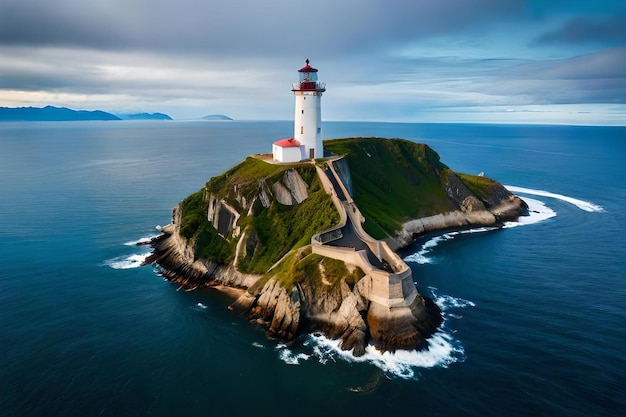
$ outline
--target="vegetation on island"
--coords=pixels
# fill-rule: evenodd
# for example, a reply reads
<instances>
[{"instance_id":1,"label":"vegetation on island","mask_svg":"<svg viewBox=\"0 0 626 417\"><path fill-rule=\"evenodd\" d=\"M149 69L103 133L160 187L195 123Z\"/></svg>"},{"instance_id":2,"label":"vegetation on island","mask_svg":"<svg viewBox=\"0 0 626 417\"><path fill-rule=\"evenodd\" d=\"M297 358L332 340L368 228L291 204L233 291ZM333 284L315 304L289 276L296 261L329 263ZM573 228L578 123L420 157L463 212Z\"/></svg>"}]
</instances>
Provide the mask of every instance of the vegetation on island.
<instances>
[{"instance_id":1,"label":"vegetation on island","mask_svg":"<svg viewBox=\"0 0 626 417\"><path fill-rule=\"evenodd\" d=\"M373 237L380 239L390 236L402 227L402 223L411 219L429 216L457 209L447 197L443 179L450 169L440 161L438 154L427 145L401 139L365 138L353 138L325 141L325 148L333 153L345 156L351 174L354 201L365 217L364 229Z\"/></svg>"},{"instance_id":2,"label":"vegetation on island","mask_svg":"<svg viewBox=\"0 0 626 417\"><path fill-rule=\"evenodd\" d=\"M356 267L349 271L345 263L341 261L316 254L313 254L310 246L306 246L298 250L293 250L286 256L260 280L257 285L262 286L270 279L274 279L281 283L282 287L290 291L296 284L306 282L313 287L318 288L324 286L331 288L337 288L340 284L343 278L351 289L365 274L360 268Z\"/></svg>"},{"instance_id":3,"label":"vegetation on island","mask_svg":"<svg viewBox=\"0 0 626 417\"><path fill-rule=\"evenodd\" d=\"M441 312L434 302L409 290L412 278L408 269L397 268L393 281L382 270L375 274L365 262L359 267L346 260L351 248L342 248L324 253L337 255L337 260L314 253L317 244L310 244L312 236L336 226L341 217L331 197L323 187L321 169L340 178L365 219L364 228L373 237L381 240L391 236L397 246L410 243L416 235L449 227L490 224L519 214L525 205L499 184L486 178L455 173L439 160L439 155L426 145L400 139L355 138L325 141L325 148L338 157L290 164L267 163L266 156L252 156L220 175L211 178L202 189L186 198L175 208L173 225L164 233L167 237L155 241L152 260L163 268L165 276L186 287L194 288L214 282L248 288L231 306L234 310L248 313L255 321L266 324L271 337L291 340L301 332L321 332L332 338L341 339L340 346L358 356L363 355L367 344L373 342L382 351L423 348L442 321ZM342 229L348 246L352 245L352 228ZM353 222L358 213L355 207L348 218ZM338 198L343 199L343 188L335 190ZM381 298L393 301L393 305L381 302ZM405 222L421 218L421 222Z\"/></svg>"},{"instance_id":4,"label":"vegetation on island","mask_svg":"<svg viewBox=\"0 0 626 417\"><path fill-rule=\"evenodd\" d=\"M323 189L313 164L269 164L255 157L248 158L222 174L210 179L204 187L181 202L178 208L181 210L180 235L193 245L196 259L205 259L222 264L230 263L234 259L237 241L232 235L221 237L207 218L210 195L217 196L241 214L238 223L240 230L255 236L256 244L253 253L241 253L237 267L241 272L263 274L290 251L308 245L312 236L316 233L328 229L339 221L339 216L330 197ZM284 205L272 198L268 207L264 207L261 196L290 169L295 169L307 185L308 197L299 204L291 206Z\"/></svg>"},{"instance_id":5,"label":"vegetation on island","mask_svg":"<svg viewBox=\"0 0 626 417\"><path fill-rule=\"evenodd\" d=\"M257 157L251 156L222 174L211 178L202 189L180 202L180 234L194 248L196 259L204 259L224 265L233 262L237 248L238 236L242 233L248 234L244 250L240 249L237 266L240 272L277 276L287 289L300 280L304 273L315 276L309 269L312 255L304 256L297 250L309 244L312 236L337 224L340 219L330 197L322 188L315 166L310 163L282 164L270 164ZM489 204L499 183L484 177L455 173L440 161L439 155L427 145L400 139L371 138L330 139L324 143L326 149L336 155L344 155L349 171L354 201L365 218L364 230L376 239L383 239L394 235L406 221L458 210L458 206L450 197L450 184L463 184L481 200ZM287 170L295 170L307 185L308 197L298 204L284 206L274 198L263 197L271 194L272 185L280 181ZM237 237L232 230L227 236L222 236L207 218L210 196L217 198L239 213ZM349 277L353 272L342 271L338 276ZM295 252L300 254L295 262ZM282 264L275 264L283 258ZM328 268L338 268L329 264Z\"/></svg>"},{"instance_id":6,"label":"vegetation on island","mask_svg":"<svg viewBox=\"0 0 626 417\"><path fill-rule=\"evenodd\" d=\"M480 200L488 202L493 199L495 191L500 185L497 181L483 176L455 173L473 194L474 193Z\"/></svg>"},{"instance_id":7,"label":"vegetation on island","mask_svg":"<svg viewBox=\"0 0 626 417\"><path fill-rule=\"evenodd\" d=\"M204 197L206 193L204 189L201 190L185 198L180 204L180 209L182 213L180 224L180 235L193 245L196 259L206 259L211 260L220 264L228 264L233 260L235 251L236 242L230 241L221 237L215 228L207 219L208 202Z\"/></svg>"}]
</instances>

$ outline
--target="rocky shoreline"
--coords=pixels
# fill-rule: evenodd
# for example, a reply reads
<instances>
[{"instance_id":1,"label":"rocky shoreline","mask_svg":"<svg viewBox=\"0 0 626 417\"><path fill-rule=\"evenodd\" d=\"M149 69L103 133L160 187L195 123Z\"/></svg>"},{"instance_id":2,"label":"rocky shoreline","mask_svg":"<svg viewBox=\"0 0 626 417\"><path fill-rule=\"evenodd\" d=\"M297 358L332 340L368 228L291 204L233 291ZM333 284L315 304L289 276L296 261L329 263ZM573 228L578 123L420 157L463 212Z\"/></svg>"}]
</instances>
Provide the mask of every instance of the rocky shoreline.
<instances>
[{"instance_id":1,"label":"rocky shoreline","mask_svg":"<svg viewBox=\"0 0 626 417\"><path fill-rule=\"evenodd\" d=\"M527 210L526 203L495 181L479 176L458 175L441 163L437 154L426 146L402 140L373 138L334 143L351 145L346 155L356 156L351 169L359 170L376 153L378 162L394 167L373 178L370 171L360 172L356 183L352 182L350 163L339 156L326 160L323 167L306 162L294 167L275 166L257 158L249 158L226 173L210 180L204 188L181 202L172 210L172 223L162 229L163 234L151 242L153 252L145 261L158 266L164 278L189 290L209 286L222 286L243 291L229 307L266 327L268 336L289 341L305 333L322 333L329 338L340 340L339 346L357 356L363 355L367 346L372 345L381 351L426 349L427 339L436 332L442 321L442 313L435 303L417 291L411 269L395 252L427 234L475 227L496 226L517 218ZM430 207L417 213L394 211L394 234L383 240L374 239L363 228L368 216L376 222L381 210L406 207L401 202L419 201L429 201ZM365 197L360 201L370 212L364 215L352 197L355 185L366 188L368 196L377 196L374 201ZM259 261L264 249L280 247L265 263ZM396 219L423 216L400 224ZM387 187L394 180L395 189ZM249 262L258 262L252 269Z\"/></svg>"},{"instance_id":2,"label":"rocky shoreline","mask_svg":"<svg viewBox=\"0 0 626 417\"><path fill-rule=\"evenodd\" d=\"M169 281L180 285L186 289L219 286L239 289L242 293L228 308L248 317L253 322L265 326L269 337L289 341L302 334L320 332L332 339L341 339L341 349L350 350L356 356L364 355L367 344L373 342L382 351L394 351L398 349L422 349L427 347L426 339L436 331L442 320L440 310L432 300L418 295L410 307L393 313L388 308L368 300L369 281L362 278L352 290L344 280L337 289L315 288L305 285L297 285L289 291L272 278L260 286L262 275L243 274L230 265L226 266L191 260L187 255L190 249L177 235L175 225L171 224L162 229L162 234L151 241L153 250L144 263L157 265L162 276Z\"/></svg>"},{"instance_id":3,"label":"rocky shoreline","mask_svg":"<svg viewBox=\"0 0 626 417\"><path fill-rule=\"evenodd\" d=\"M300 283L288 291L272 278L262 284L263 275L244 274L237 270L233 264L220 265L204 260L194 260L193 250L178 234L176 209L174 209L172 223L162 228L162 234L150 242L153 250L144 263L157 265L163 277L188 289L213 286L222 286L240 290L241 294L228 308L244 315L254 322L266 327L269 337L290 341L304 333L320 332L332 339L341 339L340 348L351 351L356 356L364 355L367 344L374 344L380 351L423 349L427 347L427 340L443 322L440 308L430 298L417 294L411 306L392 309L370 300L371 283L365 276L352 289L343 279L339 287L327 288L315 288ZM405 247L421 236L439 231L457 230L472 227L501 225L504 221L516 219L526 208L525 203L516 196L507 196L506 200L489 210L483 207L477 210L470 206L466 211L453 212L407 222L394 239L388 239L389 244L394 250Z\"/></svg>"}]
</instances>

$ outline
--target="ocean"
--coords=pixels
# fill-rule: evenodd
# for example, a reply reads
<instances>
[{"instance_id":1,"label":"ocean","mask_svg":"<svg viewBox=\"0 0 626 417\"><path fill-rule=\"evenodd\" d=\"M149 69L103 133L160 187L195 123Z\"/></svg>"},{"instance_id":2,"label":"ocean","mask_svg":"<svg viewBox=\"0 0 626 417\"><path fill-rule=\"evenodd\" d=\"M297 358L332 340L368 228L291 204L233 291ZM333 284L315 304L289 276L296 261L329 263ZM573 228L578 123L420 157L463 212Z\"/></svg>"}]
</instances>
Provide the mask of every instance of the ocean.
<instances>
[{"instance_id":1,"label":"ocean","mask_svg":"<svg viewBox=\"0 0 626 417\"><path fill-rule=\"evenodd\" d=\"M399 253L412 268L419 292L434 298L444 312L444 324L431 339L429 352L380 354L371 348L364 358L355 359L339 351L334 342L318 336L303 336L290 346L266 338L264 330L228 310L225 295L209 289L186 292L163 280L151 266L140 266L149 249L134 243L158 235L158 226L169 223L172 206L251 153L270 153L272 141L291 135L292 122L244 122L121 121L115 122L0 123L0 416L256 416L285 415L314 416L377 415L488 416L626 416L626 211L626 128L523 125L427 124L324 122L324 138L367 136L398 137L429 144L447 165L459 172L485 175L503 183L529 203L532 215L500 229L429 235Z\"/></svg>"}]
</instances>

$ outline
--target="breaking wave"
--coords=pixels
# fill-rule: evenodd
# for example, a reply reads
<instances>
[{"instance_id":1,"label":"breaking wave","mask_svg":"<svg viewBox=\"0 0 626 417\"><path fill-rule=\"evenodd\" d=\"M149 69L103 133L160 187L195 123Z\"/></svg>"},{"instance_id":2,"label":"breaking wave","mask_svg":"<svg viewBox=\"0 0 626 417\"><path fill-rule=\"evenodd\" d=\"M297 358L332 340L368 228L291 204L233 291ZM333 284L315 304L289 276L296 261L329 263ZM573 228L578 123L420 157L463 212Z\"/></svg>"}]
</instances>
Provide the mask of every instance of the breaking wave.
<instances>
[{"instance_id":1,"label":"breaking wave","mask_svg":"<svg viewBox=\"0 0 626 417\"><path fill-rule=\"evenodd\" d=\"M320 334L306 335L302 347L290 348L283 344L277 345L278 357L285 363L291 365L299 365L302 361L315 360L322 364L341 361L349 363L368 363L380 368L389 378L414 379L419 379L419 370L428 368L439 367L445 368L454 363L465 361L464 349L460 342L452 336L453 332L447 328L448 319L458 319L460 316L446 312L452 310L475 306L472 302L446 295L438 296L434 293L435 289L430 287L433 298L442 310L444 317L444 323L436 333L428 339L428 349L420 351L413 351L399 350L394 353L388 352L381 352L371 345L367 345L365 354L360 357L354 357L350 351L341 350L339 340L331 340Z\"/></svg>"},{"instance_id":2,"label":"breaking wave","mask_svg":"<svg viewBox=\"0 0 626 417\"><path fill-rule=\"evenodd\" d=\"M152 240L161 235L160 234L145 236L135 240L129 241L124 243L125 246L137 246L141 252L133 254L120 256L104 261L104 265L108 266L114 269L128 269L137 268L143 266L146 259L150 254L148 245ZM160 232L162 226L156 226L155 229Z\"/></svg>"},{"instance_id":3,"label":"breaking wave","mask_svg":"<svg viewBox=\"0 0 626 417\"><path fill-rule=\"evenodd\" d=\"M602 206L586 201L574 198L560 194L550 192L542 190L538 190L526 188L516 186L504 185L510 192L517 193L540 196L558 199L569 203L576 206L582 210L589 212L602 212L605 210Z\"/></svg>"},{"instance_id":4,"label":"breaking wave","mask_svg":"<svg viewBox=\"0 0 626 417\"><path fill-rule=\"evenodd\" d=\"M454 239L457 235L486 232L499 229L497 227L480 227L461 231L449 232L432 238L422 244L418 251L405 257L403 261L421 264L430 264L436 262L436 259L429 255L435 247L437 247L440 243ZM505 222L502 228L510 228L519 226L535 224L557 216L557 213L543 202L532 198L525 197L524 200L528 206L528 215L521 216L515 221ZM602 211L602 208L591 203L573 199L584 207L595 207L595 211ZM506 186L511 192L521 192L519 187ZM561 197L569 199L569 197L561 196Z\"/></svg>"},{"instance_id":5,"label":"breaking wave","mask_svg":"<svg viewBox=\"0 0 626 417\"><path fill-rule=\"evenodd\" d=\"M131 246L146 245L150 243L153 239L158 237L161 235L159 234L143 237L133 241L129 241L124 243L125 246Z\"/></svg>"},{"instance_id":6,"label":"breaking wave","mask_svg":"<svg viewBox=\"0 0 626 417\"><path fill-rule=\"evenodd\" d=\"M510 228L518 226L528 225L538 223L544 221L557 215L557 213L541 201L525 197L524 200L528 206L528 215L521 216L515 221L505 222L502 228Z\"/></svg>"},{"instance_id":7,"label":"breaking wave","mask_svg":"<svg viewBox=\"0 0 626 417\"><path fill-rule=\"evenodd\" d=\"M449 232L432 238L425 242L417 252L407 256L404 259L405 262L411 262L421 264L429 264L435 262L435 258L427 256L430 252L442 242L448 241L454 239L456 236L464 234L481 233L499 229L499 227L481 227L477 228L460 231Z\"/></svg>"},{"instance_id":8,"label":"breaking wave","mask_svg":"<svg viewBox=\"0 0 626 417\"><path fill-rule=\"evenodd\" d=\"M110 267L114 269L127 269L136 268L142 266L149 255L149 252L144 254L139 254L125 255L110 259L104 262L105 265Z\"/></svg>"}]
</instances>

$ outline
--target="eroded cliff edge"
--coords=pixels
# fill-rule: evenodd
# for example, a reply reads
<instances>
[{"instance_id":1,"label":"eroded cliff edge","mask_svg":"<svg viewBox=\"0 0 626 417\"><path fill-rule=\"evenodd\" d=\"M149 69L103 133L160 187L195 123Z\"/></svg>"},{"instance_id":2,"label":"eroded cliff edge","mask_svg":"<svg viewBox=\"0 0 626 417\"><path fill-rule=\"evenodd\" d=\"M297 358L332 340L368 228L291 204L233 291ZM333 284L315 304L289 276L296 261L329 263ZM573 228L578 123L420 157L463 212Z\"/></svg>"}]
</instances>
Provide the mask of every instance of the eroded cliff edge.
<instances>
[{"instance_id":1,"label":"eroded cliff edge","mask_svg":"<svg viewBox=\"0 0 626 417\"><path fill-rule=\"evenodd\" d=\"M213 178L198 192L184 200L173 209L172 222L153 243L154 252L147 260L158 265L164 277L187 288L220 284L246 290L231 307L267 327L269 336L290 340L304 332L323 332L327 337L341 339L341 347L361 356L369 342L381 350L420 349L441 323L441 312L433 302L416 291L411 271L392 251L410 244L423 233L482 225L496 225L516 218L525 211L525 204L495 181L486 178L456 174L439 161L438 155L429 147L400 139L359 138L325 142L326 149L346 157L312 163L273 165L253 156L223 174ZM327 230L326 241L347 233L351 221L367 239L370 247L335 256L345 248L331 249L330 256L319 255L329 244L312 238ZM389 251L385 258L380 252L380 244L369 235L375 236ZM409 203L411 210L393 206ZM334 176L338 181L329 185Z\"/></svg>"}]
</instances>

